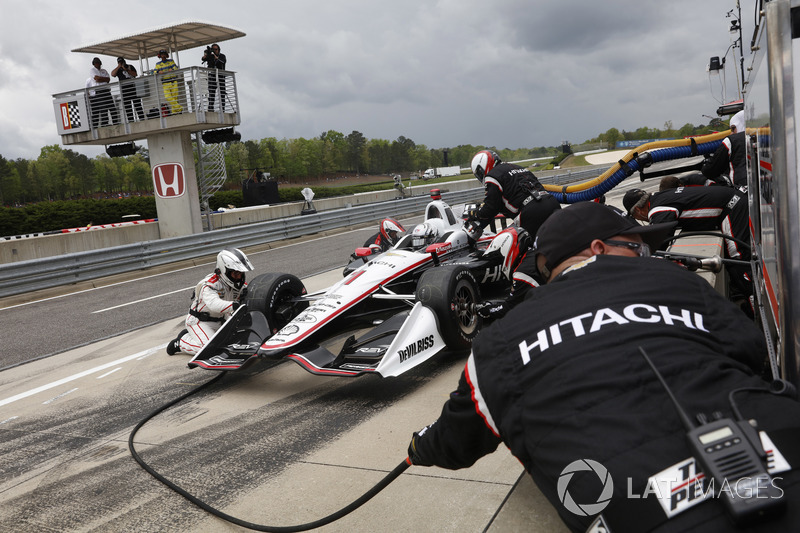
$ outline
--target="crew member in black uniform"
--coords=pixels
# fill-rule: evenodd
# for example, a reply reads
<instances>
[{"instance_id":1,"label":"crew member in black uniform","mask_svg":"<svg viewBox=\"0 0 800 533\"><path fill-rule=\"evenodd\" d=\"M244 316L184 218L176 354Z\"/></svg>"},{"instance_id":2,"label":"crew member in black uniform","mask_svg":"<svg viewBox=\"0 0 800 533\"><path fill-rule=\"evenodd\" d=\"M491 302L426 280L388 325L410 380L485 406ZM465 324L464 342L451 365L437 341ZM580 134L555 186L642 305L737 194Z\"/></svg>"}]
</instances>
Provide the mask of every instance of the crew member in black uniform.
<instances>
[{"instance_id":1,"label":"crew member in black uniform","mask_svg":"<svg viewBox=\"0 0 800 533\"><path fill-rule=\"evenodd\" d=\"M749 262L751 255L749 245L750 241L748 200L745 194L735 188L716 186L708 187L680 187L651 194L639 189L628 190L623 199L623 203L629 214L638 220L647 221L651 223L678 222L678 226L685 231L716 231L738 240L726 239L723 247L725 257ZM753 295L752 273L749 265L738 265L728 264L726 267L733 287L740 293L733 299L748 298ZM744 311L750 313L751 302L741 304Z\"/></svg>"},{"instance_id":2,"label":"crew member in black uniform","mask_svg":"<svg viewBox=\"0 0 800 533\"><path fill-rule=\"evenodd\" d=\"M482 150L473 157L471 167L474 174L486 189L484 204L477 210L477 221L468 221L468 231L473 237L477 237L496 215L501 213L510 218L519 217L519 225L531 235L535 235L542 223L554 212L561 208L560 202L547 192L532 172L515 164L503 163L495 152L490 150Z\"/></svg>"},{"instance_id":3,"label":"crew member in black uniform","mask_svg":"<svg viewBox=\"0 0 800 533\"><path fill-rule=\"evenodd\" d=\"M671 520L653 492L644 496L650 477L690 458L686 432L667 394L640 354L639 347L645 350L690 416L718 412L732 417L728 394L734 389L749 388L733 395L742 416L755 419L791 466L799 463L800 404L795 399L770 393L768 384L759 376L767 354L762 333L702 278L667 260L639 257L646 254L642 239L654 243L673 230L668 225L640 226L630 219L590 201L565 207L542 225L535 246L547 284L529 293L527 299L478 335L459 383L435 423L414 434L408 451L410 464L455 469L468 467L503 442L520 462L572 531L585 531L596 518L613 533L638 532L730 531L731 526L720 502L684 498ZM772 474L789 499L785 515L754 528L758 531L797 531L800 526L800 478L795 470ZM610 480L593 471L568 468L583 460L592 460L607 470ZM695 476L695 471L687 467L675 475ZM588 511L582 516L573 512L577 503ZM689 484L675 483L675 492Z\"/></svg>"},{"instance_id":4,"label":"crew member in black uniform","mask_svg":"<svg viewBox=\"0 0 800 533\"><path fill-rule=\"evenodd\" d=\"M743 190L747 189L746 150L745 145L746 139L744 111L739 111L730 119L730 128L732 133L725 138L712 156L705 161L701 169L702 174L708 178L718 182L723 182Z\"/></svg>"},{"instance_id":5,"label":"crew member in black uniform","mask_svg":"<svg viewBox=\"0 0 800 533\"><path fill-rule=\"evenodd\" d=\"M205 49L201 61L207 64L207 68L216 70L209 74L208 83L209 96L208 111L212 112L214 111L217 88L219 88L220 102L220 109L225 112L225 104L227 93L225 76L218 71L225 70L227 61L225 54L221 53L219 45L215 43Z\"/></svg>"}]
</instances>

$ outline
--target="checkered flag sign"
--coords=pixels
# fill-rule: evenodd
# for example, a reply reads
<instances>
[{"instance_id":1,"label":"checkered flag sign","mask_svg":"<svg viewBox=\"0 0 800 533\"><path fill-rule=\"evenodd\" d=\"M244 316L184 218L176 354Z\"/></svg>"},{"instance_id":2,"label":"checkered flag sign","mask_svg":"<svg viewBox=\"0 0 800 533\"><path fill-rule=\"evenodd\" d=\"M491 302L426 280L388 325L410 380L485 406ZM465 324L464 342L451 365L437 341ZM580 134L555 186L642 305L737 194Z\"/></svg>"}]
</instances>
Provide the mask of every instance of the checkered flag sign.
<instances>
[{"instance_id":1,"label":"checkered flag sign","mask_svg":"<svg viewBox=\"0 0 800 533\"><path fill-rule=\"evenodd\" d=\"M60 103L62 123L65 130L77 128L81 127L80 117L80 113L77 101L71 101L67 102Z\"/></svg>"}]
</instances>

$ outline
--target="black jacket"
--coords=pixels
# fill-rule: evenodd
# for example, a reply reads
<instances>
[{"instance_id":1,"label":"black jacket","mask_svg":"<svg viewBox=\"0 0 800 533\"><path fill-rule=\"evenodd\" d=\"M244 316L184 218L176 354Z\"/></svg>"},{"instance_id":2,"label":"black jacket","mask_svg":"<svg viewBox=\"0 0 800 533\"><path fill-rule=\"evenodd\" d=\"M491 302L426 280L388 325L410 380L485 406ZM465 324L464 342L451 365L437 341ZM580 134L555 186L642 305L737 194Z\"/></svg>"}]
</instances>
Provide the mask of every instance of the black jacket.
<instances>
[{"instance_id":1,"label":"black jacket","mask_svg":"<svg viewBox=\"0 0 800 533\"><path fill-rule=\"evenodd\" d=\"M710 186L706 187L683 187L657 192L651 195L648 214L649 222L653 224L677 221L680 228L685 231L707 231L720 232L746 243L750 241L748 200L746 195L735 188L720 186ZM750 255L749 249L732 241L726 241L724 249L727 257L749 259Z\"/></svg>"},{"instance_id":2,"label":"black jacket","mask_svg":"<svg viewBox=\"0 0 800 533\"><path fill-rule=\"evenodd\" d=\"M508 163L501 163L493 168L484 178L484 185L486 192L484 203L479 210L477 215L483 226L489 223L496 215L501 213L510 218L516 217L523 206L523 202L534 192L546 190L532 172L520 166Z\"/></svg>"},{"instance_id":3,"label":"black jacket","mask_svg":"<svg viewBox=\"0 0 800 533\"><path fill-rule=\"evenodd\" d=\"M727 136L711 157L702 165L701 172L708 178L717 181L722 175L728 184L732 184L737 187L747 187L747 181L745 141L746 132L738 132Z\"/></svg>"},{"instance_id":4,"label":"black jacket","mask_svg":"<svg viewBox=\"0 0 800 533\"><path fill-rule=\"evenodd\" d=\"M630 499L626 493L643 494L650 476L691 456L682 426L671 402L637 349L644 347L688 413L731 413L727 397L729 391L743 386L766 389L767 384L757 375L765 361L765 344L761 332L736 308L699 277L674 264L659 259L598 256L569 269L549 284L528 293L526 300L479 334L457 390L451 394L438 421L421 432L415 443L421 461L452 469L466 467L504 442L573 530L584 531L594 517L580 517L566 510L559 498L558 483L564 469L574 461L590 458L606 467L614 482L613 498L603 513L614 532L645 531L660 527L692 532L702 522L706 531L716 531L706 520L728 527L720 504L706 501L669 520L653 498ZM745 417L756 417L766 431L800 426L800 402L758 392L737 394L736 400ZM575 502L598 502L599 484L593 473L579 472L569 483L569 493Z\"/></svg>"}]
</instances>

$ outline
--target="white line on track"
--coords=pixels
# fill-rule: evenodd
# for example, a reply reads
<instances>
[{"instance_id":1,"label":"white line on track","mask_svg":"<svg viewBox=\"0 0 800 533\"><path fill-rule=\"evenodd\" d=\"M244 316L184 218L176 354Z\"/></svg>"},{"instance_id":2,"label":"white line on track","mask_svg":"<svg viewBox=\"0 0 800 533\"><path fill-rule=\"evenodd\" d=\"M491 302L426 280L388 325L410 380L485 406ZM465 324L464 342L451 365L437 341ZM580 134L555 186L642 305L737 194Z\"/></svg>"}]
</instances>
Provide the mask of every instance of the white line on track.
<instances>
[{"instance_id":1,"label":"white line on track","mask_svg":"<svg viewBox=\"0 0 800 533\"><path fill-rule=\"evenodd\" d=\"M107 369L137 358L154 353L166 347L166 343L116 360L70 376L10 397L0 401L0 407L45 391Z\"/></svg>"},{"instance_id":2,"label":"white line on track","mask_svg":"<svg viewBox=\"0 0 800 533\"><path fill-rule=\"evenodd\" d=\"M78 388L76 387L52 398L43 402L43 406L51 403L69 394L78 390Z\"/></svg>"},{"instance_id":3,"label":"white line on track","mask_svg":"<svg viewBox=\"0 0 800 533\"><path fill-rule=\"evenodd\" d=\"M105 373L97 377L96 379L102 379L122 369L119 367L115 368L115 369Z\"/></svg>"},{"instance_id":4,"label":"white line on track","mask_svg":"<svg viewBox=\"0 0 800 533\"><path fill-rule=\"evenodd\" d=\"M100 313L139 303L161 297L184 291L194 288L192 287L187 287L184 288L168 292L152 296L134 301L103 309L97 310L92 312L92 314Z\"/></svg>"}]
</instances>

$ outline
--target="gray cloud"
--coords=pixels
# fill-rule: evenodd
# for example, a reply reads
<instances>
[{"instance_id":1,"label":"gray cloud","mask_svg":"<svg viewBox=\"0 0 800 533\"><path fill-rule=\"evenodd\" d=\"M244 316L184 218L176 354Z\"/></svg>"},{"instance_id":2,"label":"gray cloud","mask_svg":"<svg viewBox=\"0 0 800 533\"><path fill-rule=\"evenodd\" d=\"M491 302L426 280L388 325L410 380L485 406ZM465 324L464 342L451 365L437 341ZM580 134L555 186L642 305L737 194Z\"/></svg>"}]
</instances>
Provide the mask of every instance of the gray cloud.
<instances>
[{"instance_id":1,"label":"gray cloud","mask_svg":"<svg viewBox=\"0 0 800 533\"><path fill-rule=\"evenodd\" d=\"M362 0L321 1L313 0L250 2L231 0L223 4L203 0L177 5L146 0L121 14L119 5L93 0L64 3L51 0L34 0L18 7L0 21L0 154L7 158L35 158L43 145L58 143L51 94L82 87L90 66L90 55L69 53L71 48L185 20L207 20L245 30L246 38L220 43L237 77L243 120L240 130L244 139L314 137L332 128L346 134L356 129L369 138L395 139L402 135L433 148L469 144L516 148L557 144L564 140L580 142L612 127L631 130L642 126L661 127L669 119L676 125L706 122L723 98L721 82L704 71L710 55L722 55L730 43L725 13L736 5L733 0L672 0L668 2L621 0L594 2L555 0L499 0L492 2L461 0L382 2ZM200 49L180 53L181 66L199 65ZM735 99L733 72L728 69L728 100ZM73 148L91 156L102 152L102 147Z\"/></svg>"}]
</instances>

